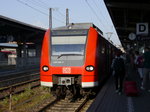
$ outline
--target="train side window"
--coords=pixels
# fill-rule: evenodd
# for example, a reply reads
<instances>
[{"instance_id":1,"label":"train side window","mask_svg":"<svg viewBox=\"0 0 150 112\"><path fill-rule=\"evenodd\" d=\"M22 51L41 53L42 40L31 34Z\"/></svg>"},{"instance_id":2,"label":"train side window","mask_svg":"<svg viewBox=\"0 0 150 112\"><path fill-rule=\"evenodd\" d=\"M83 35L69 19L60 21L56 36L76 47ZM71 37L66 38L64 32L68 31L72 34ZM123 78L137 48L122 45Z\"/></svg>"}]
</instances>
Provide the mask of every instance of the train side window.
<instances>
[{"instance_id":1,"label":"train side window","mask_svg":"<svg viewBox=\"0 0 150 112\"><path fill-rule=\"evenodd\" d=\"M102 54L106 53L105 52L105 48L103 47L101 51Z\"/></svg>"}]
</instances>

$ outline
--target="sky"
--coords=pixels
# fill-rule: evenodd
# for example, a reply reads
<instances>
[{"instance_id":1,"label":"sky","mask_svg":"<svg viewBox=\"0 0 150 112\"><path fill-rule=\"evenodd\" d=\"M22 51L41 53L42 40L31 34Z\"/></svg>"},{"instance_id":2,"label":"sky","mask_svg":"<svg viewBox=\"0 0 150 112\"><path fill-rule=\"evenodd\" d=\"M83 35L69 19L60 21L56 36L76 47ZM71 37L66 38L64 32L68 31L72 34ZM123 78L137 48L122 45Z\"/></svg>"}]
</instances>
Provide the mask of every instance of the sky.
<instances>
[{"instance_id":1,"label":"sky","mask_svg":"<svg viewBox=\"0 0 150 112\"><path fill-rule=\"evenodd\" d=\"M8 17L25 23L48 29L49 25L49 8L52 8L52 26L53 28L61 26L64 26L66 23L65 15L67 7L69 10L69 23L89 23L87 22L93 23L101 30L103 31L104 36L106 39L110 38L110 39L114 44L115 45L121 45L117 35L110 17L104 2L103 0L1 0L0 5L0 15Z\"/></svg>"}]
</instances>

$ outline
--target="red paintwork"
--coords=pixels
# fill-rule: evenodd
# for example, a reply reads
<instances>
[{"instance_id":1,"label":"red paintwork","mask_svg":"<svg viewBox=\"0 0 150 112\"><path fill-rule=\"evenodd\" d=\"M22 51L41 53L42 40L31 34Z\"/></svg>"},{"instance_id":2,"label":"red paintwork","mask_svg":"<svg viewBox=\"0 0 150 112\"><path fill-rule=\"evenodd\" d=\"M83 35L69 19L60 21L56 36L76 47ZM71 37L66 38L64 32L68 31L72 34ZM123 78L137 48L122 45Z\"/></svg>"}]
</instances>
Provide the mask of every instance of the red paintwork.
<instances>
[{"instance_id":1,"label":"red paintwork","mask_svg":"<svg viewBox=\"0 0 150 112\"><path fill-rule=\"evenodd\" d=\"M82 78L82 82L94 82L98 81L97 72L98 68L97 70L97 57L96 52L98 44L98 35L97 31L93 28L91 27L89 30L87 42L86 49L86 53L85 57L86 57L85 59L84 72L82 73L83 77ZM87 66L89 65L93 65L95 68L96 69L92 72L87 72L85 69L86 65Z\"/></svg>"}]
</instances>

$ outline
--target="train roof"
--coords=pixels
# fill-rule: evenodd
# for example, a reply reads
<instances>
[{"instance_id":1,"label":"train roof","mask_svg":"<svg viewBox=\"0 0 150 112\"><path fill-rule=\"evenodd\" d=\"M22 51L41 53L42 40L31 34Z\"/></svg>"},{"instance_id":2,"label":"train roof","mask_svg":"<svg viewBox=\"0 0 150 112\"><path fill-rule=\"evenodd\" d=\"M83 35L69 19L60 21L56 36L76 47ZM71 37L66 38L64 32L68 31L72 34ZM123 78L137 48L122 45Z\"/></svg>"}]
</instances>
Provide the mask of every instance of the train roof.
<instances>
[{"instance_id":1,"label":"train roof","mask_svg":"<svg viewBox=\"0 0 150 112\"><path fill-rule=\"evenodd\" d=\"M103 32L96 26L92 23L71 23L66 26L58 27L51 30L62 30L75 29L89 29L91 27L95 28L100 34L103 34Z\"/></svg>"}]
</instances>

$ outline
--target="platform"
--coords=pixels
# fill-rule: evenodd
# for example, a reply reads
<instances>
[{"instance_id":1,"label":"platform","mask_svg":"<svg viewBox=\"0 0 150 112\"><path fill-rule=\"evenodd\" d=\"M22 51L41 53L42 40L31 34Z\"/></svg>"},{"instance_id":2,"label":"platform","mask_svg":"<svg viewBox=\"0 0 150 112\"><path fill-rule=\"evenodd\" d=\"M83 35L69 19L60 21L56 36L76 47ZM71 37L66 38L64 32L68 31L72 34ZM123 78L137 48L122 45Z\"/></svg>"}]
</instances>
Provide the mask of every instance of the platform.
<instances>
[{"instance_id":1,"label":"platform","mask_svg":"<svg viewBox=\"0 0 150 112\"><path fill-rule=\"evenodd\" d=\"M127 96L123 93L122 95L117 95L119 94L115 93L115 89L113 77L112 75L110 78L105 85L100 91L95 100L88 110L86 111L89 112L150 112L150 92L146 91L140 90L140 79L137 73L134 73L132 77L132 79L136 81L138 86L139 91L139 96L135 97L131 97Z\"/></svg>"}]
</instances>

